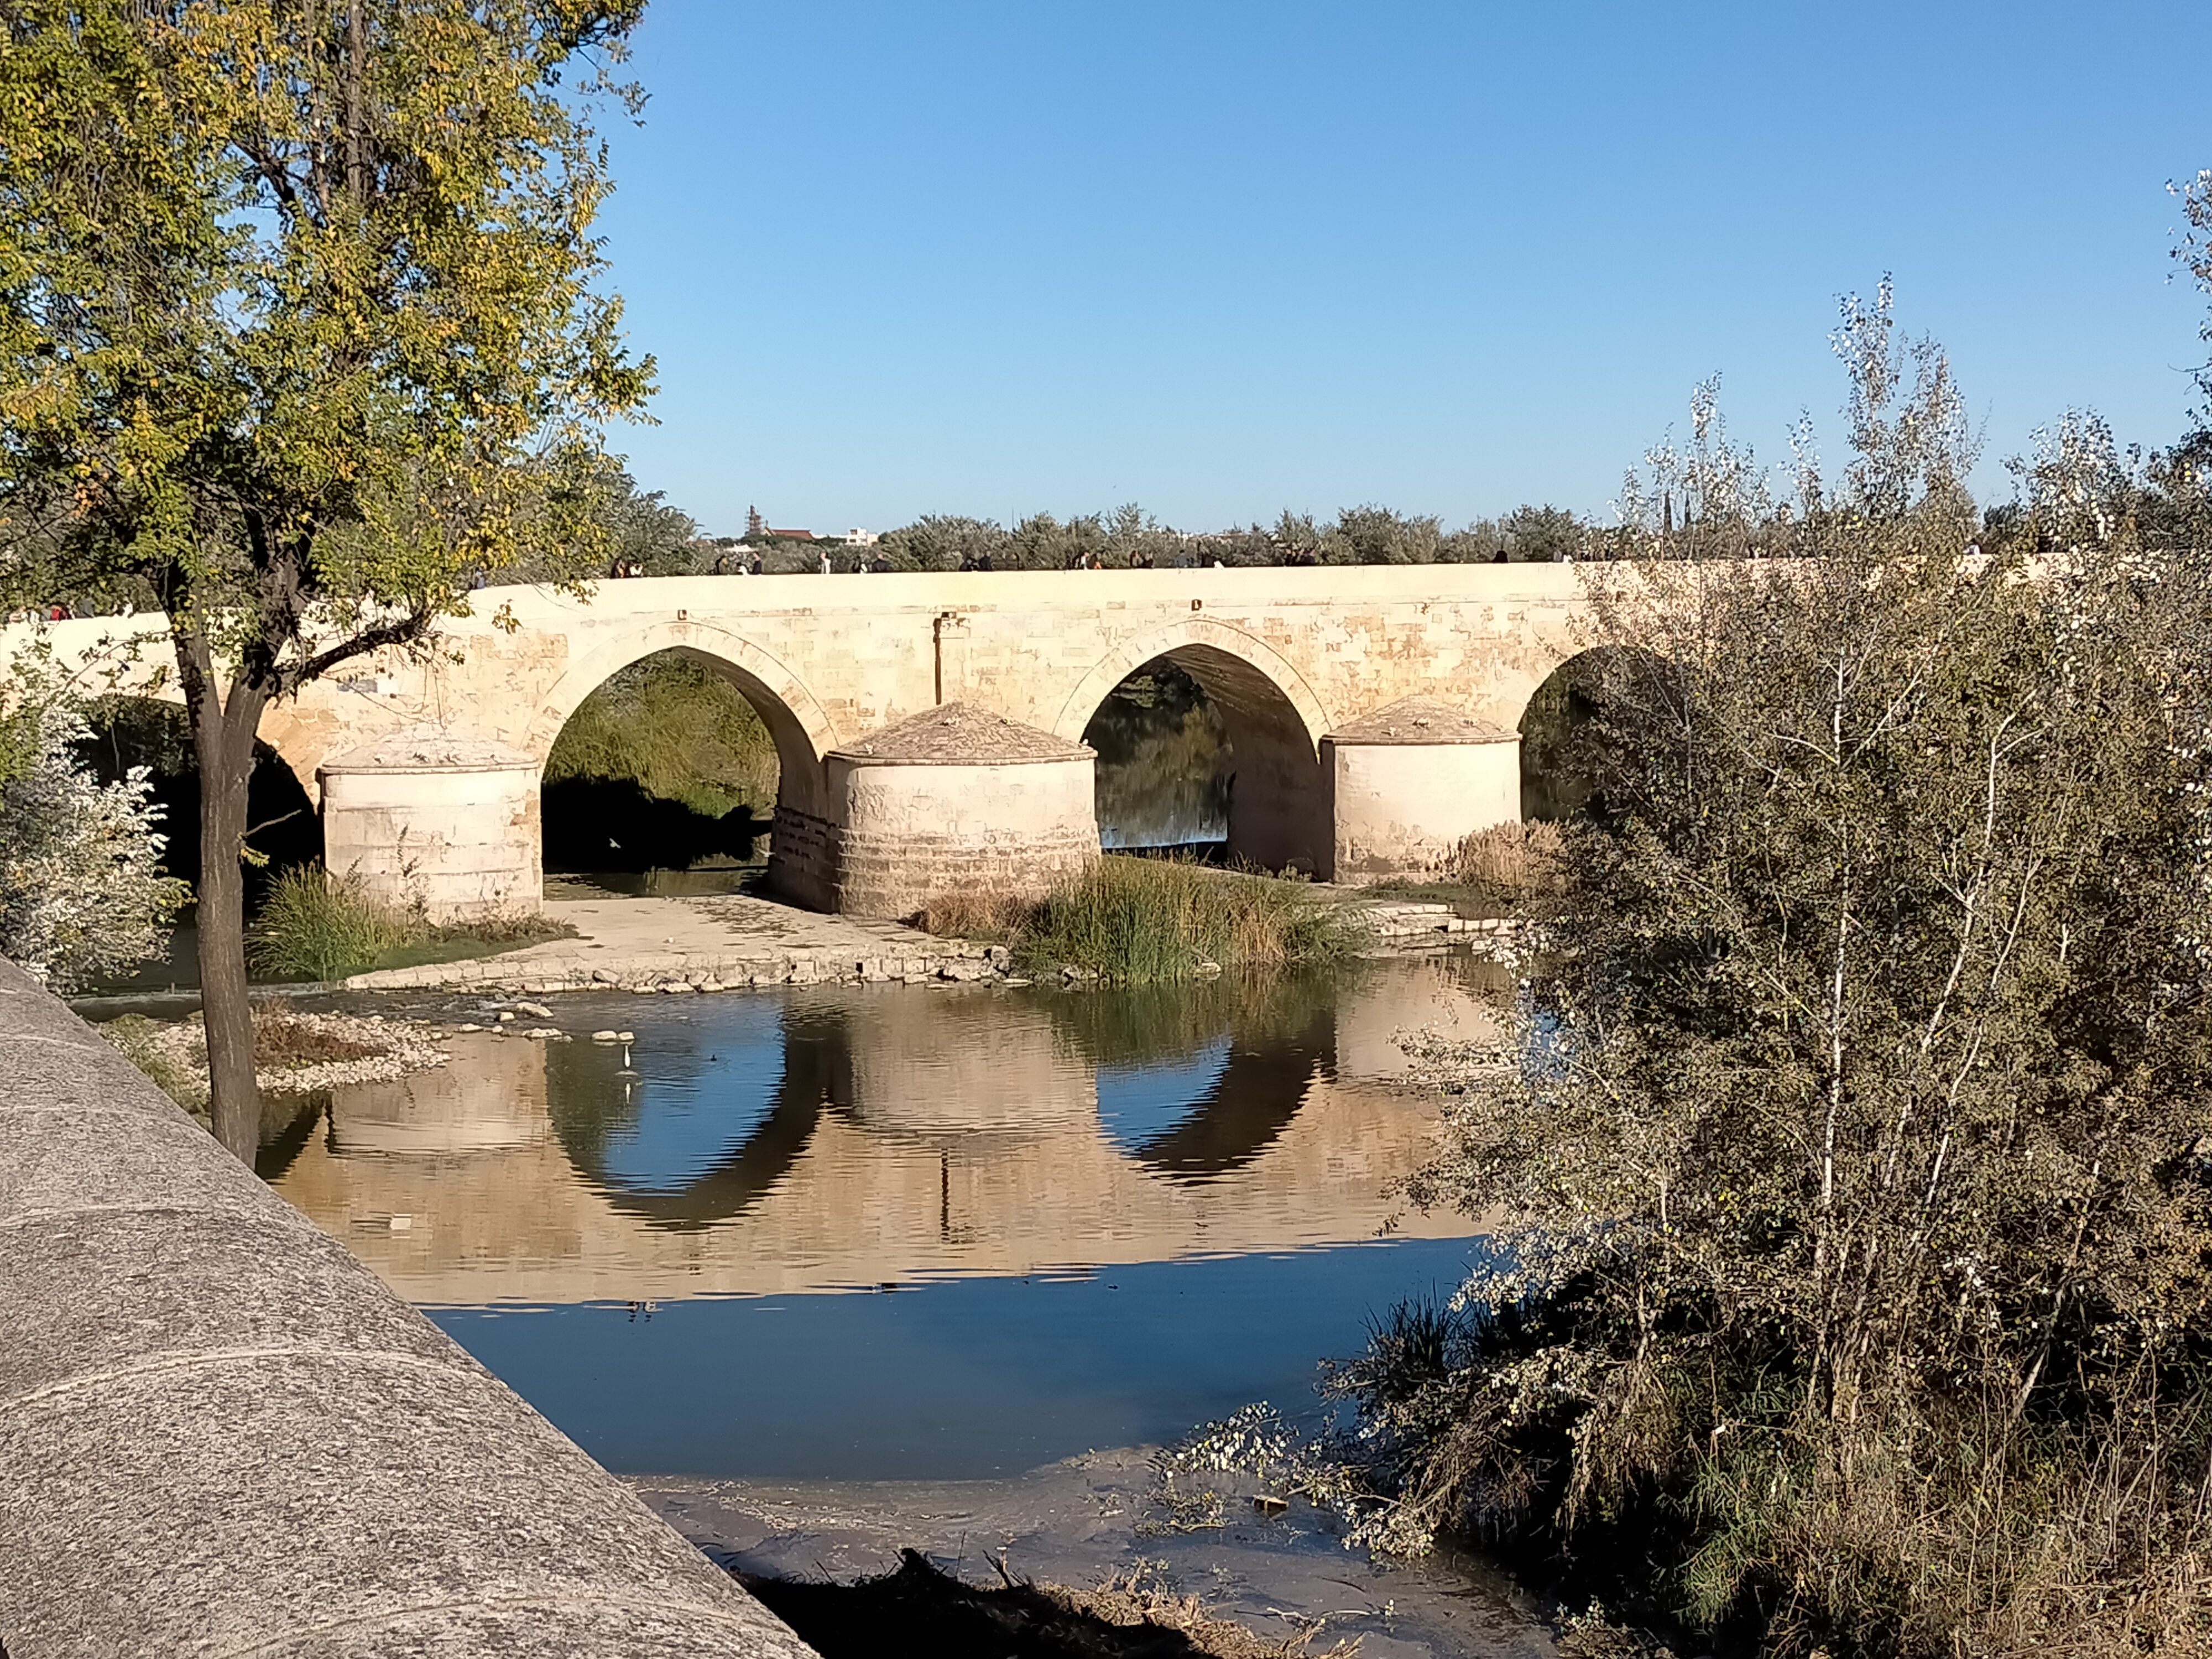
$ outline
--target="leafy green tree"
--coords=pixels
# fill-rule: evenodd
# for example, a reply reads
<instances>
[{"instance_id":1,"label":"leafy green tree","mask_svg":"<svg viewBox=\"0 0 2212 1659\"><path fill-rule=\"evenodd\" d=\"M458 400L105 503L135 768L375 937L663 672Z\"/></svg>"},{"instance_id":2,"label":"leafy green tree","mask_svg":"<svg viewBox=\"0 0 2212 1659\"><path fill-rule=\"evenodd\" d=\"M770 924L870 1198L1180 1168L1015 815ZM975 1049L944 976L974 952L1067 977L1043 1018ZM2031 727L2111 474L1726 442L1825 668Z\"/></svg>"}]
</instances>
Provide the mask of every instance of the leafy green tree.
<instances>
[{"instance_id":1,"label":"leafy green tree","mask_svg":"<svg viewBox=\"0 0 2212 1659\"><path fill-rule=\"evenodd\" d=\"M691 574L711 563L714 555L711 544L702 544L698 523L687 513L666 501L663 491L642 492L628 471L617 471L601 493L598 515L614 557L628 561L650 576Z\"/></svg>"},{"instance_id":2,"label":"leafy green tree","mask_svg":"<svg viewBox=\"0 0 2212 1659\"><path fill-rule=\"evenodd\" d=\"M1340 511L1331 541L1339 548L1343 562L1362 564L1425 564L1436 562L1442 536L1441 523L1435 516L1407 516L1371 503Z\"/></svg>"},{"instance_id":3,"label":"leafy green tree","mask_svg":"<svg viewBox=\"0 0 2212 1659\"><path fill-rule=\"evenodd\" d=\"M1581 555L1585 537L1580 522L1572 513L1547 504L1542 506L1523 506L1509 514L1498 526L1510 562L1550 562Z\"/></svg>"},{"instance_id":4,"label":"leafy green tree","mask_svg":"<svg viewBox=\"0 0 2212 1659\"><path fill-rule=\"evenodd\" d=\"M992 521L956 515L927 515L914 523L885 533L878 542L878 551L893 570L950 571L985 568L995 568L1009 559L1011 543L1008 532Z\"/></svg>"},{"instance_id":5,"label":"leafy green tree","mask_svg":"<svg viewBox=\"0 0 2212 1659\"><path fill-rule=\"evenodd\" d=\"M592 222L610 184L587 116L597 100L635 97L604 78L641 10L632 0L9 0L0 51L0 495L18 544L46 547L97 578L138 583L167 613L202 775L201 968L216 1132L249 1158L258 1121L246 988L240 863L254 733L268 704L365 653L421 647L479 576L531 561L591 571L605 562L591 518L600 426L641 406L651 365L626 358Z\"/></svg>"}]
</instances>

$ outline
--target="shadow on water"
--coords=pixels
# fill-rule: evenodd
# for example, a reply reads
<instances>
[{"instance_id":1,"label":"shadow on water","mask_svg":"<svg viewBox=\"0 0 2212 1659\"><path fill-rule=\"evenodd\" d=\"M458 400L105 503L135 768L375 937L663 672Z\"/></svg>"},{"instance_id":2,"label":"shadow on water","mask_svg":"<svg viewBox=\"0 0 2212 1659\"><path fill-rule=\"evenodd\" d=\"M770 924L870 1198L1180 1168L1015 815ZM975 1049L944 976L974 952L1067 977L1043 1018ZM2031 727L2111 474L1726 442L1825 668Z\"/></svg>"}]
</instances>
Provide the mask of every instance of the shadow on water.
<instances>
[{"instance_id":1,"label":"shadow on water","mask_svg":"<svg viewBox=\"0 0 2212 1659\"><path fill-rule=\"evenodd\" d=\"M255 1173L265 1182L276 1183L289 1171L319 1127L329 1128L330 1096L326 1091L304 1096L264 1095L263 1104L263 1133L254 1161Z\"/></svg>"}]
</instances>

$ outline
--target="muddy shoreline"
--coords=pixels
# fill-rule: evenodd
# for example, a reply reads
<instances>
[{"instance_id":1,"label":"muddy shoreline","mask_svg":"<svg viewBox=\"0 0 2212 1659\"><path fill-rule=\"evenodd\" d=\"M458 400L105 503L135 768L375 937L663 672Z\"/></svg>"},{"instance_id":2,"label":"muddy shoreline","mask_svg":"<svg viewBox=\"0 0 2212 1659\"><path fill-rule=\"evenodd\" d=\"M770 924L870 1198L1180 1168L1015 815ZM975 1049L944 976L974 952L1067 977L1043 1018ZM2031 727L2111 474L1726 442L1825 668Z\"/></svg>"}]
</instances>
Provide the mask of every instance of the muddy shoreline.
<instances>
[{"instance_id":1,"label":"muddy shoreline","mask_svg":"<svg viewBox=\"0 0 2212 1659\"><path fill-rule=\"evenodd\" d=\"M1342 1547L1326 1518L1301 1503L1274 1519L1256 1513L1245 1495L1228 1527L1183 1533L1155 1530L1146 1450L1126 1449L1093 1452L1004 1480L821 1482L629 1477L639 1497L718 1563L734 1571L776 1578L845 1583L896 1571L907 1548L970 1583L999 1585L1001 1577L1087 1589L1138 1572L1158 1589L1200 1597L1212 1614L1236 1621L1272 1644L1306 1636L1310 1653L1357 1637L1361 1659L1550 1659L1555 1651L1539 1606L1484 1563L1445 1553L1420 1563L1384 1564Z\"/></svg>"}]
</instances>

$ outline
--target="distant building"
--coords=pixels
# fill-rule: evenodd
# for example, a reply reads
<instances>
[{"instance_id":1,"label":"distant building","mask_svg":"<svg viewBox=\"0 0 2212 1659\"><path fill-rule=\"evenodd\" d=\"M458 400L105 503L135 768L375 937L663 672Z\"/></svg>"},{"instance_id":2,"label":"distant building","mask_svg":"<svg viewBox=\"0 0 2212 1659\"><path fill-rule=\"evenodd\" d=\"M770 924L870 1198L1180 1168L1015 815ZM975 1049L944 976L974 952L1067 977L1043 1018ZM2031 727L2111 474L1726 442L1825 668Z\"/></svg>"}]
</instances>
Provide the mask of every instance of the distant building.
<instances>
[{"instance_id":1,"label":"distant building","mask_svg":"<svg viewBox=\"0 0 2212 1659\"><path fill-rule=\"evenodd\" d=\"M843 538L848 544L856 546L872 546L877 544L881 538L878 533L862 528L855 527L848 531Z\"/></svg>"},{"instance_id":2,"label":"distant building","mask_svg":"<svg viewBox=\"0 0 2212 1659\"><path fill-rule=\"evenodd\" d=\"M769 527L762 532L768 538L810 542L817 539L811 530Z\"/></svg>"}]
</instances>

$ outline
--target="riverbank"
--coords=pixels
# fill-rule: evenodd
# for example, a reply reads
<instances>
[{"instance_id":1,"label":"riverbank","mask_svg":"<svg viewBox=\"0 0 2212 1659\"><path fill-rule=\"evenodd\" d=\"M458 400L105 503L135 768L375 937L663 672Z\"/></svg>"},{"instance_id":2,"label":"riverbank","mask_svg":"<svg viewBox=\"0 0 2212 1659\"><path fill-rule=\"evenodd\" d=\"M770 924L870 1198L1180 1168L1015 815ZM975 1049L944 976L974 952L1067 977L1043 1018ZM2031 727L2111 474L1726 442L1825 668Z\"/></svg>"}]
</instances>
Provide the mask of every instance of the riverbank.
<instances>
[{"instance_id":1,"label":"riverbank","mask_svg":"<svg viewBox=\"0 0 2212 1659\"><path fill-rule=\"evenodd\" d=\"M572 935L487 957L361 974L342 981L342 989L357 992L449 990L525 995L612 988L642 993L675 993L825 983L965 981L1014 977L1012 955L998 945L932 934L897 922L866 921L809 911L751 894L734 893L679 897L611 897L550 901L548 918L574 930ZM1341 904L1349 922L1365 934L1365 953L1389 954L1470 946L1510 957L1518 926L1509 921L1460 916L1446 902L1363 899L1356 890L1316 888L1320 901Z\"/></svg>"},{"instance_id":2,"label":"riverbank","mask_svg":"<svg viewBox=\"0 0 2212 1659\"><path fill-rule=\"evenodd\" d=\"M1161 1594L1197 1596L1210 1615L1231 1620L1286 1651L1319 1656L1356 1638L1360 1659L1550 1659L1555 1651L1539 1607L1479 1562L1448 1558L1393 1566L1343 1550L1321 1516L1300 1504L1271 1518L1246 1505L1243 1518L1223 1528L1196 1532L1158 1531L1145 1450L1130 1449L1089 1453L1005 1481L775 1482L635 1478L629 1482L647 1504L724 1567L750 1577L849 1582L896 1571L908 1548L969 1583L999 1584L1000 1575L1084 1589L1133 1580Z\"/></svg>"}]
</instances>

